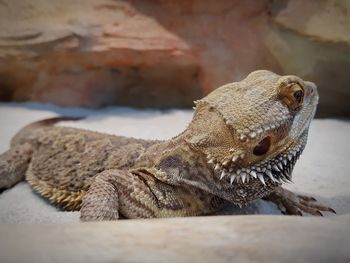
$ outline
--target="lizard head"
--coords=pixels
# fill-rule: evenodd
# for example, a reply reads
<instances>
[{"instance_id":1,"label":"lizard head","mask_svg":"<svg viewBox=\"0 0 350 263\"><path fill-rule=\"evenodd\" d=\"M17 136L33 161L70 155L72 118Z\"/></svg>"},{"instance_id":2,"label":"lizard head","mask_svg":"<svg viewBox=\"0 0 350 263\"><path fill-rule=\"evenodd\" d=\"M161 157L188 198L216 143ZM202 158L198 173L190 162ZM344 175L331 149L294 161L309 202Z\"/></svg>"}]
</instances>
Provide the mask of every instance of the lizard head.
<instances>
[{"instance_id":1,"label":"lizard head","mask_svg":"<svg viewBox=\"0 0 350 263\"><path fill-rule=\"evenodd\" d=\"M228 84L216 89L203 99L195 102L196 106L194 117L189 127L190 132L187 141L191 146L204 154L207 161L221 181L221 183L246 185L248 189L250 184L262 184L268 187L274 187L284 182L291 180L291 173L296 161L305 147L310 122L315 114L318 97L316 86L312 82L304 81L296 76L281 76L266 70L259 70L251 73L242 81Z\"/></svg>"}]
</instances>

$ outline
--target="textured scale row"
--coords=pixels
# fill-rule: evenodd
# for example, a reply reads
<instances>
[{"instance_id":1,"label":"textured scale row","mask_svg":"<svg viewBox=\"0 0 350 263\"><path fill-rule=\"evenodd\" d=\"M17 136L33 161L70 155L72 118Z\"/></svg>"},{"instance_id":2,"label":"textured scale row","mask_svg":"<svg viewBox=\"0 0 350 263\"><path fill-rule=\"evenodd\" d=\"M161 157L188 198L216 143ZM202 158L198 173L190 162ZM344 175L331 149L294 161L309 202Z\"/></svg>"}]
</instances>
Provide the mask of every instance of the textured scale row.
<instances>
[{"instance_id":1,"label":"textured scale row","mask_svg":"<svg viewBox=\"0 0 350 263\"><path fill-rule=\"evenodd\" d=\"M218 171L219 170L221 171L220 176L220 180L227 178L231 185L235 182L248 183L249 180L256 179L260 180L261 183L265 185L267 180L271 180L273 183L280 184L288 182L291 182L291 173L294 166L297 160L301 154L305 145L304 141L301 145L298 145L288 150L284 153L278 156L273 159L267 161L263 161L248 168L241 168L234 171L233 168L224 168L218 163L216 164L214 169Z\"/></svg>"},{"instance_id":2,"label":"textured scale row","mask_svg":"<svg viewBox=\"0 0 350 263\"><path fill-rule=\"evenodd\" d=\"M254 126L236 130L238 134L240 140L244 142L248 139L255 139L255 138L260 136L263 132L267 132L271 130L277 129L282 126L287 124L286 123L290 121L290 116L288 115L285 115L281 116L277 116L270 124L266 124L259 126ZM233 125L230 121L226 120L225 122L227 125L231 126Z\"/></svg>"}]
</instances>

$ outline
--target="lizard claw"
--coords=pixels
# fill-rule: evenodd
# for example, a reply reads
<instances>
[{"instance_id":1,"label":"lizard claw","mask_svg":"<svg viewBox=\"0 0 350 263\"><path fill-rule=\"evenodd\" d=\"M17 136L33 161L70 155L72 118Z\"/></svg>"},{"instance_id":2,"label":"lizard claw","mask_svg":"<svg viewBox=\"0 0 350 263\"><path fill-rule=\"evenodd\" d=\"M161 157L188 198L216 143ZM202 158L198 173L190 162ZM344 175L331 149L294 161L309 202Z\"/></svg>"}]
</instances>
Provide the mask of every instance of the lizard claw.
<instances>
[{"instance_id":1,"label":"lizard claw","mask_svg":"<svg viewBox=\"0 0 350 263\"><path fill-rule=\"evenodd\" d=\"M305 201L317 201L314 197L303 195L299 195L301 194L297 195L299 198Z\"/></svg>"},{"instance_id":2,"label":"lizard claw","mask_svg":"<svg viewBox=\"0 0 350 263\"><path fill-rule=\"evenodd\" d=\"M264 199L274 202L279 208L283 214L290 215L295 215L302 216L306 214L310 214L316 216L323 216L323 211L327 211L336 214L335 210L329 207L319 204L315 198L303 195L298 195L288 190L282 188L278 188L277 190Z\"/></svg>"}]
</instances>

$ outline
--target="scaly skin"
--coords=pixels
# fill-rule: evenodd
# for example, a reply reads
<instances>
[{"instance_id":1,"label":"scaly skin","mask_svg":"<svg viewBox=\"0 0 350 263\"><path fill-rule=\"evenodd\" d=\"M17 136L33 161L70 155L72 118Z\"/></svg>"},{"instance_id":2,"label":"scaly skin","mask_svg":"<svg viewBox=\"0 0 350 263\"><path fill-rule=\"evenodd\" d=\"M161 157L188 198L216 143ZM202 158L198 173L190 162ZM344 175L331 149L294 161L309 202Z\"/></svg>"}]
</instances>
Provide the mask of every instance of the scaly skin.
<instances>
[{"instance_id":1,"label":"scaly skin","mask_svg":"<svg viewBox=\"0 0 350 263\"><path fill-rule=\"evenodd\" d=\"M296 195L282 188L281 183L291 180L292 170L306 143L309 125L314 115L318 99L316 86L295 76L280 76L268 71L254 71L244 80L222 86L201 100L196 102L194 117L186 130L173 139L165 141L149 141L104 134L78 129L52 126L63 118L49 119L32 124L24 128L13 138L10 149L0 156L0 188L8 188L25 178L34 189L53 203L67 210L81 210L81 220L112 220L120 218L146 218L203 215L213 213L229 203L233 203L241 206L260 198L273 201L287 214L298 214L307 213L318 215L323 211L334 211L318 204L312 198Z\"/></svg>"}]
</instances>

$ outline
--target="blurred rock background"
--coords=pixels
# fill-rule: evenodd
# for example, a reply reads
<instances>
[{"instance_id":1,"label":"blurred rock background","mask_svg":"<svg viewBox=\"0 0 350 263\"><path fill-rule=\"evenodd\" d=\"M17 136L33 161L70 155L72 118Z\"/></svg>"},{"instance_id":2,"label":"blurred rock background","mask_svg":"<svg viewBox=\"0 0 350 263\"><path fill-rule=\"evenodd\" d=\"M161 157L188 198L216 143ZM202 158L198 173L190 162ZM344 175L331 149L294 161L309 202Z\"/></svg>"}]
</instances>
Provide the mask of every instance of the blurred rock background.
<instances>
[{"instance_id":1,"label":"blurred rock background","mask_svg":"<svg viewBox=\"0 0 350 263\"><path fill-rule=\"evenodd\" d=\"M268 69L281 74L294 74L317 83L321 99L318 112L318 117L350 117L350 1L346 0L244 0L215 0L157 0L143 1L93 0L57 1L35 0L0 0L0 101L31 101L50 102L63 106L101 107L107 105L124 105L140 107L192 107L192 101L205 95L222 84L242 79L250 72L257 69Z\"/></svg>"}]
</instances>

